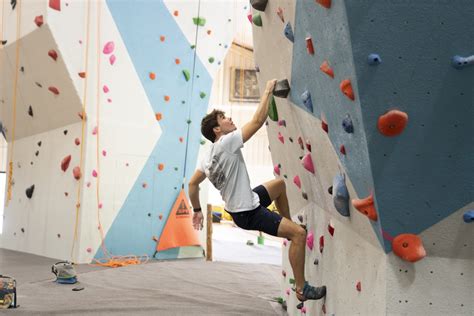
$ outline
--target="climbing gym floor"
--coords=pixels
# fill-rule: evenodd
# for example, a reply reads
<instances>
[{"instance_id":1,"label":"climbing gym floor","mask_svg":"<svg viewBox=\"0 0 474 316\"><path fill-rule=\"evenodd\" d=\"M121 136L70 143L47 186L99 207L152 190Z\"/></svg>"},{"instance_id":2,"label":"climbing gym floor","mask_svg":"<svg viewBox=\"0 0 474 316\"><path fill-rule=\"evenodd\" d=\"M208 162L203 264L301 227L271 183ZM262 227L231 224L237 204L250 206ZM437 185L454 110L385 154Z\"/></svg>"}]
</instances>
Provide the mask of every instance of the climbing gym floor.
<instances>
[{"instance_id":1,"label":"climbing gym floor","mask_svg":"<svg viewBox=\"0 0 474 316\"><path fill-rule=\"evenodd\" d=\"M142 265L111 269L87 265L76 265L79 283L72 285L60 285L53 282L54 278L50 267L57 260L8 250L0 249L0 270L2 274L16 277L19 309L9 310L7 314L18 315L144 315L286 315L278 304L271 299L279 295L279 277L281 266L266 264L249 264L222 262L209 262L199 259L159 262L155 261ZM83 291L71 291L77 287L84 287Z\"/></svg>"}]
</instances>

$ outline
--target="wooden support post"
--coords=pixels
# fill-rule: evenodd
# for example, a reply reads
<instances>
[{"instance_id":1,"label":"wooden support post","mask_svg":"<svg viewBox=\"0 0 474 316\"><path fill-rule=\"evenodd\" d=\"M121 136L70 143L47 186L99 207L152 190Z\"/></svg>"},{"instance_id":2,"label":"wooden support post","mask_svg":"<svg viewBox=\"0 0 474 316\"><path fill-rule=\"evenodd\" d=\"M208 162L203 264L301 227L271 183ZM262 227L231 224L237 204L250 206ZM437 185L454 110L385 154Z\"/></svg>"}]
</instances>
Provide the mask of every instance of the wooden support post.
<instances>
[{"instance_id":1,"label":"wooden support post","mask_svg":"<svg viewBox=\"0 0 474 316\"><path fill-rule=\"evenodd\" d=\"M206 261L212 261L212 206L211 204L207 204L207 217L206 219L207 227L206 250Z\"/></svg>"}]
</instances>

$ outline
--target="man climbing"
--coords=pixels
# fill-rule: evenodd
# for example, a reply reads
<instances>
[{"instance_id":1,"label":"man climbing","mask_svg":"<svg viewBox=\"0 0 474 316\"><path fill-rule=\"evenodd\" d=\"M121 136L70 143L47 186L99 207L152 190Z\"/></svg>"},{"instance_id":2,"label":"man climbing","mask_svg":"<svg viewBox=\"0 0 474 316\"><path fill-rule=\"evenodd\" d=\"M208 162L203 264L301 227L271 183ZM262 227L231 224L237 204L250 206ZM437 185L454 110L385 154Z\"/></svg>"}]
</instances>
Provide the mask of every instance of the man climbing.
<instances>
[{"instance_id":1,"label":"man climbing","mask_svg":"<svg viewBox=\"0 0 474 316\"><path fill-rule=\"evenodd\" d=\"M246 166L240 149L265 123L268 113L268 102L277 80L271 80L267 82L265 91L252 119L243 126L241 130L236 128L230 117L226 117L224 112L215 109L203 118L201 124L201 131L204 136L213 143L209 152L200 163L189 183L189 195L194 210L193 225L195 229L203 229L203 216L201 210L199 196L199 185L207 176L210 181L220 192L225 204L225 209L232 217L237 226L243 229L262 231L271 235L289 239L291 243L289 250L289 258L294 274L297 298L302 302L309 299L317 300L323 298L326 294L326 286L316 287L309 285L304 276L306 231L291 220L285 184L282 179L275 179L258 186L252 190ZM279 213L270 212L267 208L274 200Z\"/></svg>"}]
</instances>

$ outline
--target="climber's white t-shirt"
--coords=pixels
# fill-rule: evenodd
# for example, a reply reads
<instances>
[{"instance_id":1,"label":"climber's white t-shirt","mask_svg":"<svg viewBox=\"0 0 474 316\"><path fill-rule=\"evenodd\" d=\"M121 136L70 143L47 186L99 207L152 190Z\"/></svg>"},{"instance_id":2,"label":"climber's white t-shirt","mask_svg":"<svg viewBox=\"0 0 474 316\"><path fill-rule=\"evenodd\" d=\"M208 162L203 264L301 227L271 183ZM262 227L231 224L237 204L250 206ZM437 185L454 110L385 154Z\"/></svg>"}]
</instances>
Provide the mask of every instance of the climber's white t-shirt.
<instances>
[{"instance_id":1,"label":"climber's white t-shirt","mask_svg":"<svg viewBox=\"0 0 474 316\"><path fill-rule=\"evenodd\" d=\"M201 161L197 169L205 173L209 180L219 191L225 203L226 210L233 213L252 210L258 207L260 203L258 195L252 191L248 174L244 160L240 149L243 147L243 140L241 130L237 130L220 137L216 142L212 144L210 150Z\"/></svg>"}]
</instances>

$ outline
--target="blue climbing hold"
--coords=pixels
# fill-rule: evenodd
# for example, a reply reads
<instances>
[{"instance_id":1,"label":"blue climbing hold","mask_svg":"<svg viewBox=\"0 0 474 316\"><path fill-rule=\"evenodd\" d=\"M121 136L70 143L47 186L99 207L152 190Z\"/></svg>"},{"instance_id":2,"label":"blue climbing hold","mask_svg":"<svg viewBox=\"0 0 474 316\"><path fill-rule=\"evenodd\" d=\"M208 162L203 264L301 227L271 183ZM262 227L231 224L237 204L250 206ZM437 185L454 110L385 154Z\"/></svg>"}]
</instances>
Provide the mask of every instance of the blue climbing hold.
<instances>
[{"instance_id":1,"label":"blue climbing hold","mask_svg":"<svg viewBox=\"0 0 474 316\"><path fill-rule=\"evenodd\" d=\"M349 195L348 190L345 183L345 175L339 174L334 177L333 182L333 202L336 209L342 216L346 217L350 217L349 206Z\"/></svg>"},{"instance_id":2,"label":"blue climbing hold","mask_svg":"<svg viewBox=\"0 0 474 316\"><path fill-rule=\"evenodd\" d=\"M344 129L347 133L353 133L354 131L354 129L351 117L347 114L342 123L342 125Z\"/></svg>"},{"instance_id":3,"label":"blue climbing hold","mask_svg":"<svg viewBox=\"0 0 474 316\"><path fill-rule=\"evenodd\" d=\"M474 210L470 210L470 211L465 212L463 216L463 218L464 222L469 223L474 222Z\"/></svg>"},{"instance_id":4,"label":"blue climbing hold","mask_svg":"<svg viewBox=\"0 0 474 316\"><path fill-rule=\"evenodd\" d=\"M474 55L466 57L462 57L462 56L457 55L452 58L452 66L457 69L462 69L466 67L474 65Z\"/></svg>"},{"instance_id":5,"label":"blue climbing hold","mask_svg":"<svg viewBox=\"0 0 474 316\"><path fill-rule=\"evenodd\" d=\"M370 54L368 57L368 64L373 66L381 64L382 60L380 56L377 54Z\"/></svg>"},{"instance_id":6,"label":"blue climbing hold","mask_svg":"<svg viewBox=\"0 0 474 316\"><path fill-rule=\"evenodd\" d=\"M307 90L303 92L301 96L303 103L309 112L313 113L313 106L310 92Z\"/></svg>"},{"instance_id":7,"label":"blue climbing hold","mask_svg":"<svg viewBox=\"0 0 474 316\"><path fill-rule=\"evenodd\" d=\"M291 24L292 23L288 22L285 27L284 30L285 37L287 37L293 44L294 42L294 35Z\"/></svg>"}]
</instances>

